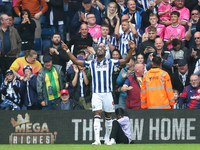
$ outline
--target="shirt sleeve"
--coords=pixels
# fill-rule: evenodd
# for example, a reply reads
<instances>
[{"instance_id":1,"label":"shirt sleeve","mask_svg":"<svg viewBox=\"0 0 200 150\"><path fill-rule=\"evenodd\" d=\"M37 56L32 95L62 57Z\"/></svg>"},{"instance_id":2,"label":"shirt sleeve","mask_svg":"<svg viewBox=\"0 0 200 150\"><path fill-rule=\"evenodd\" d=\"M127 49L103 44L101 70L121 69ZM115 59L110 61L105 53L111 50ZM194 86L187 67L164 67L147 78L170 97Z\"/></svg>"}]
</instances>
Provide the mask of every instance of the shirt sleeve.
<instances>
[{"instance_id":1,"label":"shirt sleeve","mask_svg":"<svg viewBox=\"0 0 200 150\"><path fill-rule=\"evenodd\" d=\"M114 66L119 65L120 67L120 59L111 59L111 60L114 65Z\"/></svg>"},{"instance_id":2,"label":"shirt sleeve","mask_svg":"<svg viewBox=\"0 0 200 150\"><path fill-rule=\"evenodd\" d=\"M166 28L165 31L164 41L168 41L170 36L169 35L168 28Z\"/></svg>"},{"instance_id":3,"label":"shirt sleeve","mask_svg":"<svg viewBox=\"0 0 200 150\"><path fill-rule=\"evenodd\" d=\"M17 60L15 60L10 67L10 70L12 70L16 72L18 71L20 67Z\"/></svg>"},{"instance_id":4,"label":"shirt sleeve","mask_svg":"<svg viewBox=\"0 0 200 150\"><path fill-rule=\"evenodd\" d=\"M86 67L90 68L91 64L92 61L84 61L84 67Z\"/></svg>"},{"instance_id":5,"label":"shirt sleeve","mask_svg":"<svg viewBox=\"0 0 200 150\"><path fill-rule=\"evenodd\" d=\"M126 79L123 85L124 86L125 86L129 87L130 85L130 81L127 79Z\"/></svg>"},{"instance_id":6,"label":"shirt sleeve","mask_svg":"<svg viewBox=\"0 0 200 150\"><path fill-rule=\"evenodd\" d=\"M187 9L184 14L181 20L184 21L188 22L188 21L190 18L190 13L189 9L185 8Z\"/></svg>"}]
</instances>

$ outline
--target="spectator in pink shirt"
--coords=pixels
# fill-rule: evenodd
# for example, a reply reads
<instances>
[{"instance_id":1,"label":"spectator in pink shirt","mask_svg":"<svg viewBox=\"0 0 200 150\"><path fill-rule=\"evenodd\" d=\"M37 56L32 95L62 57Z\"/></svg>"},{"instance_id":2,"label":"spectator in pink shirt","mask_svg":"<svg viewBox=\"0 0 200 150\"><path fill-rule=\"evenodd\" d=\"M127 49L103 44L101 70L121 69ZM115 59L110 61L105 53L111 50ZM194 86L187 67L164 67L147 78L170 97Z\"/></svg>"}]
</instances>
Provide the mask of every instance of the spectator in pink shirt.
<instances>
[{"instance_id":1,"label":"spectator in pink shirt","mask_svg":"<svg viewBox=\"0 0 200 150\"><path fill-rule=\"evenodd\" d=\"M179 19L178 22L179 24L184 26L186 27L188 20L189 22L190 17L190 13L189 9L184 6L184 0L174 0L175 4L175 5L176 6L172 7L171 12L176 11L180 13ZM167 25L171 25L172 23L172 19L171 21L164 19L166 20L162 20L163 24Z\"/></svg>"},{"instance_id":2,"label":"spectator in pink shirt","mask_svg":"<svg viewBox=\"0 0 200 150\"><path fill-rule=\"evenodd\" d=\"M159 5L158 10L158 14L160 17L161 22L164 18L165 19L170 20L170 12L172 7L168 1L169 0L162 0L160 4Z\"/></svg>"},{"instance_id":3,"label":"spectator in pink shirt","mask_svg":"<svg viewBox=\"0 0 200 150\"><path fill-rule=\"evenodd\" d=\"M179 14L180 16L179 12L175 11L174 10L171 14L172 25L168 26L165 31L165 34L164 39L168 45L169 50L170 49L174 46L172 46L172 40L175 39L175 38L180 40L185 43L186 37L185 39L185 35L186 31L184 26L180 25L178 19L179 21Z\"/></svg>"},{"instance_id":4,"label":"spectator in pink shirt","mask_svg":"<svg viewBox=\"0 0 200 150\"><path fill-rule=\"evenodd\" d=\"M89 32L93 38L95 36L97 38L101 37L101 30L100 32L101 26L96 24L96 18L94 14L95 13L88 13L86 17L87 19L88 26Z\"/></svg>"},{"instance_id":5,"label":"spectator in pink shirt","mask_svg":"<svg viewBox=\"0 0 200 150\"><path fill-rule=\"evenodd\" d=\"M163 41L164 39L165 25L160 24L156 23L159 21L158 20L157 14L151 13L149 17L149 21L151 25L147 27L145 30L146 33L148 33L148 28L151 26L152 26L156 27L157 33L158 37L159 35L161 39L162 38Z\"/></svg>"}]
</instances>

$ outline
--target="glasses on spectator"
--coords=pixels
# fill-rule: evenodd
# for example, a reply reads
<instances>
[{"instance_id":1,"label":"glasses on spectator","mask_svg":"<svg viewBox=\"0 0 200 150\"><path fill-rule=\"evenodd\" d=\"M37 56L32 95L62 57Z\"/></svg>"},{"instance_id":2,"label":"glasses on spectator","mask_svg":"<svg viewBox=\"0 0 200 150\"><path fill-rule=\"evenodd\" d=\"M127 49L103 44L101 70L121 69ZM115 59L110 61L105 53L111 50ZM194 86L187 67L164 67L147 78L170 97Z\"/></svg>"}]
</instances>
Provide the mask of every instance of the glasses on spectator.
<instances>
[{"instance_id":1,"label":"glasses on spectator","mask_svg":"<svg viewBox=\"0 0 200 150\"><path fill-rule=\"evenodd\" d=\"M200 37L196 37L193 39L197 40L195 39L200 39Z\"/></svg>"},{"instance_id":2,"label":"glasses on spectator","mask_svg":"<svg viewBox=\"0 0 200 150\"><path fill-rule=\"evenodd\" d=\"M190 82L195 82L199 80L200 79L193 79L195 80L190 80Z\"/></svg>"},{"instance_id":3,"label":"glasses on spectator","mask_svg":"<svg viewBox=\"0 0 200 150\"><path fill-rule=\"evenodd\" d=\"M200 13L193 13L190 15L198 15Z\"/></svg>"},{"instance_id":4,"label":"glasses on spectator","mask_svg":"<svg viewBox=\"0 0 200 150\"><path fill-rule=\"evenodd\" d=\"M86 19L92 19L96 17L94 17L89 17Z\"/></svg>"}]
</instances>

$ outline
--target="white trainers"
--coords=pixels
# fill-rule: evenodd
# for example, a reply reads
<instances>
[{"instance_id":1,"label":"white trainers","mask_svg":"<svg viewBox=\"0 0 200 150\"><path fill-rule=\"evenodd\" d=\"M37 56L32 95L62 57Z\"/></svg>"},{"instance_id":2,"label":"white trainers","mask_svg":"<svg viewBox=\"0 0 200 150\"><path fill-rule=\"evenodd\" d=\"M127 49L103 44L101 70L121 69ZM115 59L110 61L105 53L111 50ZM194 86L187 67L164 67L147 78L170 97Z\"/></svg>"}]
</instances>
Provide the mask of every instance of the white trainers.
<instances>
[{"instance_id":1,"label":"white trainers","mask_svg":"<svg viewBox=\"0 0 200 150\"><path fill-rule=\"evenodd\" d=\"M111 140L103 142L107 145L115 145L116 143L115 139L113 137Z\"/></svg>"},{"instance_id":2,"label":"white trainers","mask_svg":"<svg viewBox=\"0 0 200 150\"><path fill-rule=\"evenodd\" d=\"M95 142L91 144L93 145L101 145L101 142L99 141L95 141Z\"/></svg>"},{"instance_id":3,"label":"white trainers","mask_svg":"<svg viewBox=\"0 0 200 150\"><path fill-rule=\"evenodd\" d=\"M111 145L110 140L105 140L104 143L106 145Z\"/></svg>"}]
</instances>

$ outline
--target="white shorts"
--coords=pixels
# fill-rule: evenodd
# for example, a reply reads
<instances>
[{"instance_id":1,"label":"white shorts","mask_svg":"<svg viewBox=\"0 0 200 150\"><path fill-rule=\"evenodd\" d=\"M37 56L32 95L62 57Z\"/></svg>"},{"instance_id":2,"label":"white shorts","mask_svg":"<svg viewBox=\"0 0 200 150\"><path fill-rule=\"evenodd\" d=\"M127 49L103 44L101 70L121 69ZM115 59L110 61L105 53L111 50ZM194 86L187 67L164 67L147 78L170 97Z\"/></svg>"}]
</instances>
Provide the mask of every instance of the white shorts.
<instances>
[{"instance_id":1,"label":"white shorts","mask_svg":"<svg viewBox=\"0 0 200 150\"><path fill-rule=\"evenodd\" d=\"M111 92L107 93L93 93L92 98L92 111L103 110L101 111L110 112L115 112L115 110L113 98Z\"/></svg>"}]
</instances>

